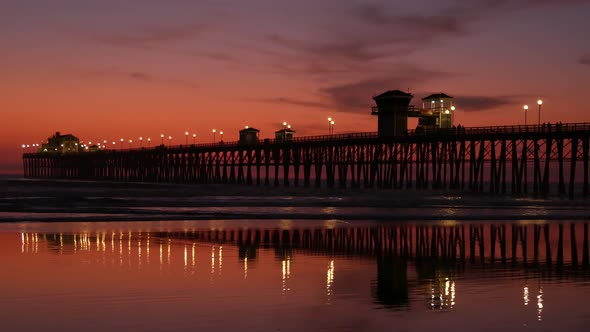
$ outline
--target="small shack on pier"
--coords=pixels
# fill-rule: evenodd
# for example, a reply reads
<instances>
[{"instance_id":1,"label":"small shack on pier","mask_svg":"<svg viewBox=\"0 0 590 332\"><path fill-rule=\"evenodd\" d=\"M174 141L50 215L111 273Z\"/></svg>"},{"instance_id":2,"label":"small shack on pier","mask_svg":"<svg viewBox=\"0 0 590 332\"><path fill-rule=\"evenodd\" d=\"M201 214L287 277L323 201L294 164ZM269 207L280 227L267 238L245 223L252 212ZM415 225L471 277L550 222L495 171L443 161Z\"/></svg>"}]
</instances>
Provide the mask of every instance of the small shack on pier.
<instances>
[{"instance_id":1,"label":"small shack on pier","mask_svg":"<svg viewBox=\"0 0 590 332\"><path fill-rule=\"evenodd\" d=\"M248 126L246 126L245 129L240 130L239 133L239 143L242 144L255 144L259 142L259 130Z\"/></svg>"},{"instance_id":2,"label":"small shack on pier","mask_svg":"<svg viewBox=\"0 0 590 332\"><path fill-rule=\"evenodd\" d=\"M292 141L295 133L295 131L290 128L285 128L275 132L275 140L278 142L288 142Z\"/></svg>"}]
</instances>

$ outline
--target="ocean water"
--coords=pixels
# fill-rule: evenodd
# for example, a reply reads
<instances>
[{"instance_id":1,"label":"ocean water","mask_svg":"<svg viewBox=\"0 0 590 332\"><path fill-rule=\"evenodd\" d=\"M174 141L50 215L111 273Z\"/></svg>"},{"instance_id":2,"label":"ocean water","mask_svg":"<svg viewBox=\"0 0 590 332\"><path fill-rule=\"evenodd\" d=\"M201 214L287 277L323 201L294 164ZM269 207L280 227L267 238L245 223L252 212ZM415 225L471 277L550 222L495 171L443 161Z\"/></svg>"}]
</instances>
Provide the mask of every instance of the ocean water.
<instances>
[{"instance_id":1,"label":"ocean water","mask_svg":"<svg viewBox=\"0 0 590 332\"><path fill-rule=\"evenodd\" d=\"M200 188L133 184L123 185L14 182L6 183L0 201L0 319L3 331L319 331L582 331L586 331L590 322L590 267L588 218L590 210L586 201L457 195L453 193L320 192L248 190L217 187Z\"/></svg>"}]
</instances>

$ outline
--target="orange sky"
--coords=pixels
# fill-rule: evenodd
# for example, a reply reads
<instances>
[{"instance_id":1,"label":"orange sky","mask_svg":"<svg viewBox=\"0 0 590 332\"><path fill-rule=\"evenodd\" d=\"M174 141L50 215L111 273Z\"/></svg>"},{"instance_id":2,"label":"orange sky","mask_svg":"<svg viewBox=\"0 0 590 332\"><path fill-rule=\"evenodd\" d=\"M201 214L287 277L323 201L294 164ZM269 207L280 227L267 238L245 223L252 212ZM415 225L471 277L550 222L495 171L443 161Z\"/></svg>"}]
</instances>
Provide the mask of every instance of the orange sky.
<instances>
[{"instance_id":1,"label":"orange sky","mask_svg":"<svg viewBox=\"0 0 590 332\"><path fill-rule=\"evenodd\" d=\"M2 123L0 139L0 175L21 173L21 145L39 143L57 131L73 134L86 141L152 138L155 142L161 133L173 136L173 144L184 143L184 132L197 133L197 143L213 141L212 130L224 131L224 141L237 140L237 132L246 125L261 129L261 137L270 137L287 120L300 135L327 135L327 116L335 118L335 133L376 130L376 119L369 115L373 95L392 89L411 90L416 105L424 95L443 91L456 97L458 124L475 126L523 123L522 104L534 104L538 97L544 98L542 121L589 122L585 97L590 81L590 49L587 45L589 1L482 1L461 2L424 0L402 5L385 1L362 4L353 1L297 2L253 1L246 6L240 1L229 1L222 4L180 1L128 3L102 1L90 5L71 0L59 0L49 3L22 1L6 5L0 40L3 52L0 72ZM528 121L536 120L536 107L531 108Z\"/></svg>"}]
</instances>

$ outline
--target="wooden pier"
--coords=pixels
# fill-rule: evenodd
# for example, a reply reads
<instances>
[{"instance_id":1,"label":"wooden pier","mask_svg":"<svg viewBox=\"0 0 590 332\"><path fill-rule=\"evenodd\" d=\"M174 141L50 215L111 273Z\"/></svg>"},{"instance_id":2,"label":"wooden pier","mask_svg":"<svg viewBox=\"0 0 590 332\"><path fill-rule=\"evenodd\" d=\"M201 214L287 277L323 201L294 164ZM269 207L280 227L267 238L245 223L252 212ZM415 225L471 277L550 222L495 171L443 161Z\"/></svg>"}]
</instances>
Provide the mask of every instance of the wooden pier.
<instances>
[{"instance_id":1,"label":"wooden pier","mask_svg":"<svg viewBox=\"0 0 590 332\"><path fill-rule=\"evenodd\" d=\"M222 142L215 144L184 145L122 150L103 150L79 153L27 153L23 155L24 176L31 178L55 178L115 181L261 185L342 188L426 189L466 191L499 194L546 196L552 194L571 197L588 196L590 192L589 175L590 123L572 123L528 126L477 127L439 130L425 133L409 131L407 135L381 138L375 133L360 133L296 138L288 142L265 140L252 144L242 144L238 142Z\"/></svg>"}]
</instances>

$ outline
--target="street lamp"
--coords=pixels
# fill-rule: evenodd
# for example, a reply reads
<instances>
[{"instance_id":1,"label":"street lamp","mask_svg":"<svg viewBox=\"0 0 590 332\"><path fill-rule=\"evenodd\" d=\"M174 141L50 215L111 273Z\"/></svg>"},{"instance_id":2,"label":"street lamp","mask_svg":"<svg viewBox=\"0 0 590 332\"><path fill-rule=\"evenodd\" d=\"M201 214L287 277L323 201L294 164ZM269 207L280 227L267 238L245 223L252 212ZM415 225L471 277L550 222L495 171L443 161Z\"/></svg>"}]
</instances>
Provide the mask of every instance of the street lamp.
<instances>
[{"instance_id":1,"label":"street lamp","mask_svg":"<svg viewBox=\"0 0 590 332\"><path fill-rule=\"evenodd\" d=\"M286 129L287 123L288 122L283 122L283 126L285 130Z\"/></svg>"},{"instance_id":2,"label":"street lamp","mask_svg":"<svg viewBox=\"0 0 590 332\"><path fill-rule=\"evenodd\" d=\"M161 145L164 145L163 140L164 140L164 136L166 135L162 134L160 135L161 137Z\"/></svg>"},{"instance_id":3,"label":"street lamp","mask_svg":"<svg viewBox=\"0 0 590 332\"><path fill-rule=\"evenodd\" d=\"M120 139L121 145L121 149L123 149L123 145L124 139L122 138ZM91 142L89 142L89 145L91 145Z\"/></svg>"},{"instance_id":4,"label":"street lamp","mask_svg":"<svg viewBox=\"0 0 590 332\"><path fill-rule=\"evenodd\" d=\"M542 107L543 102L540 98L537 102L538 104L538 125L540 125L541 109L541 105Z\"/></svg>"},{"instance_id":5,"label":"street lamp","mask_svg":"<svg viewBox=\"0 0 590 332\"><path fill-rule=\"evenodd\" d=\"M196 133L195 133L191 136L193 136L193 145L197 144L196 143Z\"/></svg>"},{"instance_id":6,"label":"street lamp","mask_svg":"<svg viewBox=\"0 0 590 332\"><path fill-rule=\"evenodd\" d=\"M216 137L216 129L214 129L212 130L213 136L213 142L215 145Z\"/></svg>"},{"instance_id":7,"label":"street lamp","mask_svg":"<svg viewBox=\"0 0 590 332\"><path fill-rule=\"evenodd\" d=\"M220 131L220 142L223 142L223 131Z\"/></svg>"},{"instance_id":8,"label":"street lamp","mask_svg":"<svg viewBox=\"0 0 590 332\"><path fill-rule=\"evenodd\" d=\"M525 127L527 124L527 114L529 106L528 105L524 105L525 120L524 121Z\"/></svg>"},{"instance_id":9,"label":"street lamp","mask_svg":"<svg viewBox=\"0 0 590 332\"><path fill-rule=\"evenodd\" d=\"M451 122L453 126L455 122L455 110L456 110L455 106L451 106L451 108L450 108L452 113L451 114Z\"/></svg>"},{"instance_id":10,"label":"street lamp","mask_svg":"<svg viewBox=\"0 0 590 332\"><path fill-rule=\"evenodd\" d=\"M151 139L152 138L149 138L147 139L148 143L148 147L150 147Z\"/></svg>"},{"instance_id":11,"label":"street lamp","mask_svg":"<svg viewBox=\"0 0 590 332\"><path fill-rule=\"evenodd\" d=\"M169 145L171 146L172 145L171 141L172 143L172 136L170 136L168 137L169 141Z\"/></svg>"},{"instance_id":12,"label":"street lamp","mask_svg":"<svg viewBox=\"0 0 590 332\"><path fill-rule=\"evenodd\" d=\"M327 121L328 119L329 134L331 134L331 126L332 118L330 117L328 117Z\"/></svg>"},{"instance_id":13,"label":"street lamp","mask_svg":"<svg viewBox=\"0 0 590 332\"><path fill-rule=\"evenodd\" d=\"M185 144L188 145L188 137L189 133L187 130L185 133Z\"/></svg>"},{"instance_id":14,"label":"street lamp","mask_svg":"<svg viewBox=\"0 0 590 332\"><path fill-rule=\"evenodd\" d=\"M132 147L132 141L130 138L129 143L129 149L133 148Z\"/></svg>"},{"instance_id":15,"label":"street lamp","mask_svg":"<svg viewBox=\"0 0 590 332\"><path fill-rule=\"evenodd\" d=\"M144 138L140 137L139 136L140 148L142 148L142 143L143 139Z\"/></svg>"}]
</instances>

